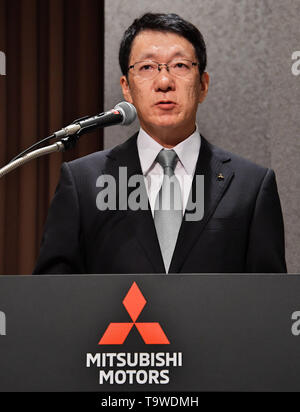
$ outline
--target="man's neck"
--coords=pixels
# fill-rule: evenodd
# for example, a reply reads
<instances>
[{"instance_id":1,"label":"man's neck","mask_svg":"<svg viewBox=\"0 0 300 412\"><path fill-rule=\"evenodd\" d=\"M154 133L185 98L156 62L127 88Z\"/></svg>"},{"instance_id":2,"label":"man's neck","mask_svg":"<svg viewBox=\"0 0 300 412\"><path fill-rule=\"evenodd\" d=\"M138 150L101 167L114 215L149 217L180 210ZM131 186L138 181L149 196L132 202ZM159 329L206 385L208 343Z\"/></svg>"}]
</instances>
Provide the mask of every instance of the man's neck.
<instances>
[{"instance_id":1,"label":"man's neck","mask_svg":"<svg viewBox=\"0 0 300 412\"><path fill-rule=\"evenodd\" d=\"M172 148L174 147L186 139L193 134L196 129L196 128L195 124L194 126L187 130L186 127L184 130L180 129L171 129L173 130L161 128L158 131L154 130L149 129L151 128L146 128L142 126L143 130L157 142L161 145L166 148Z\"/></svg>"}]
</instances>

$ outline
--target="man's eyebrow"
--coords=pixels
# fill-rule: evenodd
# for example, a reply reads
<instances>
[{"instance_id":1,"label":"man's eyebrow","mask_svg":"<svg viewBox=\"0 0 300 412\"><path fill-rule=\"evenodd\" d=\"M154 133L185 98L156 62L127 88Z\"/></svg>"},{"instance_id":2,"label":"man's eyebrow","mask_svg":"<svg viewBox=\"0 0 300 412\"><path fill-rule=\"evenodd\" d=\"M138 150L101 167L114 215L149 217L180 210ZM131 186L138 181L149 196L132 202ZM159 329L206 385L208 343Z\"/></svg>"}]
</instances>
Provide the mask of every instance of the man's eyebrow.
<instances>
[{"instance_id":1,"label":"man's eyebrow","mask_svg":"<svg viewBox=\"0 0 300 412\"><path fill-rule=\"evenodd\" d=\"M141 55L138 61L142 61L146 59L155 59L157 58L155 54L151 52L149 53L141 54ZM171 60L177 57L181 57L188 58L184 52L179 51L172 55L172 57L168 60Z\"/></svg>"}]
</instances>

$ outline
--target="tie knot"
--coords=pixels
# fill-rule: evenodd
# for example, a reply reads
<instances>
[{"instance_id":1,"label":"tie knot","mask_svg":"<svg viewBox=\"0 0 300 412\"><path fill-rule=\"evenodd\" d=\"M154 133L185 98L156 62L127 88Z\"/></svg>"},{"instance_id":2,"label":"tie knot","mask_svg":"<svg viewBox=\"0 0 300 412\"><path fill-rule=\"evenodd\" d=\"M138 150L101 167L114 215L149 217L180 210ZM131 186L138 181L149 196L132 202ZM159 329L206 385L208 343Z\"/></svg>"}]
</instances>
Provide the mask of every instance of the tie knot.
<instances>
[{"instance_id":1,"label":"tie knot","mask_svg":"<svg viewBox=\"0 0 300 412\"><path fill-rule=\"evenodd\" d=\"M176 152L172 149L170 150L162 149L157 156L156 160L163 168L164 169L168 167L170 167L174 172L178 158Z\"/></svg>"}]
</instances>

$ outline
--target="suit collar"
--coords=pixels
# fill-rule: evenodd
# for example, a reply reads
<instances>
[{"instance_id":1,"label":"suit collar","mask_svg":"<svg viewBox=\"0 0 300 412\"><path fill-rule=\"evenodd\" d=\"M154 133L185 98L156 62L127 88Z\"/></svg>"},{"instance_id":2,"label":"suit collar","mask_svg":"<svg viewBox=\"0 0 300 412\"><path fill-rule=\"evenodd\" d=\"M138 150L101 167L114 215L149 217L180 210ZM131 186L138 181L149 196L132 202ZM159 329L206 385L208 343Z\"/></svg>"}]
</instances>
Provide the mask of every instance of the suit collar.
<instances>
[{"instance_id":1,"label":"suit collar","mask_svg":"<svg viewBox=\"0 0 300 412\"><path fill-rule=\"evenodd\" d=\"M141 166L140 161L138 155L136 140L137 140L138 133L136 133L122 144L118 145L112 149L106 154L108 161L105 165L109 165L110 161L113 161L113 167L119 167L123 166L128 168L128 176L132 176L134 174L141 174Z\"/></svg>"},{"instance_id":2,"label":"suit collar","mask_svg":"<svg viewBox=\"0 0 300 412\"><path fill-rule=\"evenodd\" d=\"M189 254L202 232L205 226L213 214L225 191L229 185L234 175L234 172L230 164L230 154L209 143L202 135L201 137L201 146L196 166L189 202L196 198L197 184L197 175L204 175L204 213L203 218L199 221L188 221L185 214L179 233L173 257L170 266L169 273L179 273ZM149 203L147 211L142 210L136 211L126 210L126 217L132 219L136 232L136 236L153 268L154 273L165 273L164 266ZM128 178L136 174L141 175L142 171L137 148L137 140L138 132L124 143L114 148L107 153L107 160L106 167L104 172L114 176L118 185L118 171L119 167L127 167L128 174ZM144 185L143 189L146 194L146 188Z\"/></svg>"},{"instance_id":3,"label":"suit collar","mask_svg":"<svg viewBox=\"0 0 300 412\"><path fill-rule=\"evenodd\" d=\"M149 202L148 203L148 209L133 211L128 209L123 212L125 217L132 221L132 228L135 232L135 236L147 257L149 262L152 267L153 273L165 273L164 265L159 244L153 219ZM118 186L119 182L119 177L118 175L120 167L127 167L127 179L134 175L142 175L142 171L137 148L137 140L138 132L124 143L113 148L107 155L106 169L102 172L112 175L115 179ZM145 184L144 183L141 189L143 192L143 196L147 196ZM135 188L128 188L128 197ZM131 259L135 259L133 255Z\"/></svg>"},{"instance_id":4,"label":"suit collar","mask_svg":"<svg viewBox=\"0 0 300 412\"><path fill-rule=\"evenodd\" d=\"M197 125L195 131L187 138L172 148L176 153L179 159L187 174L192 176L194 173L197 160L199 154L201 139L198 129ZM140 159L143 173L146 176L149 171L153 166L159 152L164 148L161 144L156 141L141 128L140 129L137 139L137 143L139 158Z\"/></svg>"},{"instance_id":5,"label":"suit collar","mask_svg":"<svg viewBox=\"0 0 300 412\"><path fill-rule=\"evenodd\" d=\"M200 175L204 176L204 214L201 220L195 221L188 221L186 212L180 229L169 272L179 273L190 252L197 241L207 223L212 216L225 191L229 185L234 175L230 162L230 154L209 143L202 135L201 137L201 146L191 190L188 204L191 204L192 199L196 199L196 191L199 190L199 182L196 177Z\"/></svg>"}]
</instances>

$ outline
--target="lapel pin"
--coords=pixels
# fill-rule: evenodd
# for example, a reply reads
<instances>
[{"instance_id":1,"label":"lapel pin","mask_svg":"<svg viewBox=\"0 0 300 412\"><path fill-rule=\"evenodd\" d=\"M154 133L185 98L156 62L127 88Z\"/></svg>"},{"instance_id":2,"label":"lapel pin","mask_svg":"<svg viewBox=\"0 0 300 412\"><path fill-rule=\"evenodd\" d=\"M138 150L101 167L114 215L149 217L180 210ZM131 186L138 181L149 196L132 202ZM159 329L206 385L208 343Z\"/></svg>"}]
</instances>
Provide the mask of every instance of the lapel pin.
<instances>
[{"instance_id":1,"label":"lapel pin","mask_svg":"<svg viewBox=\"0 0 300 412\"><path fill-rule=\"evenodd\" d=\"M222 173L219 173L218 177L216 178L220 181L221 180L224 180L224 177Z\"/></svg>"}]
</instances>

